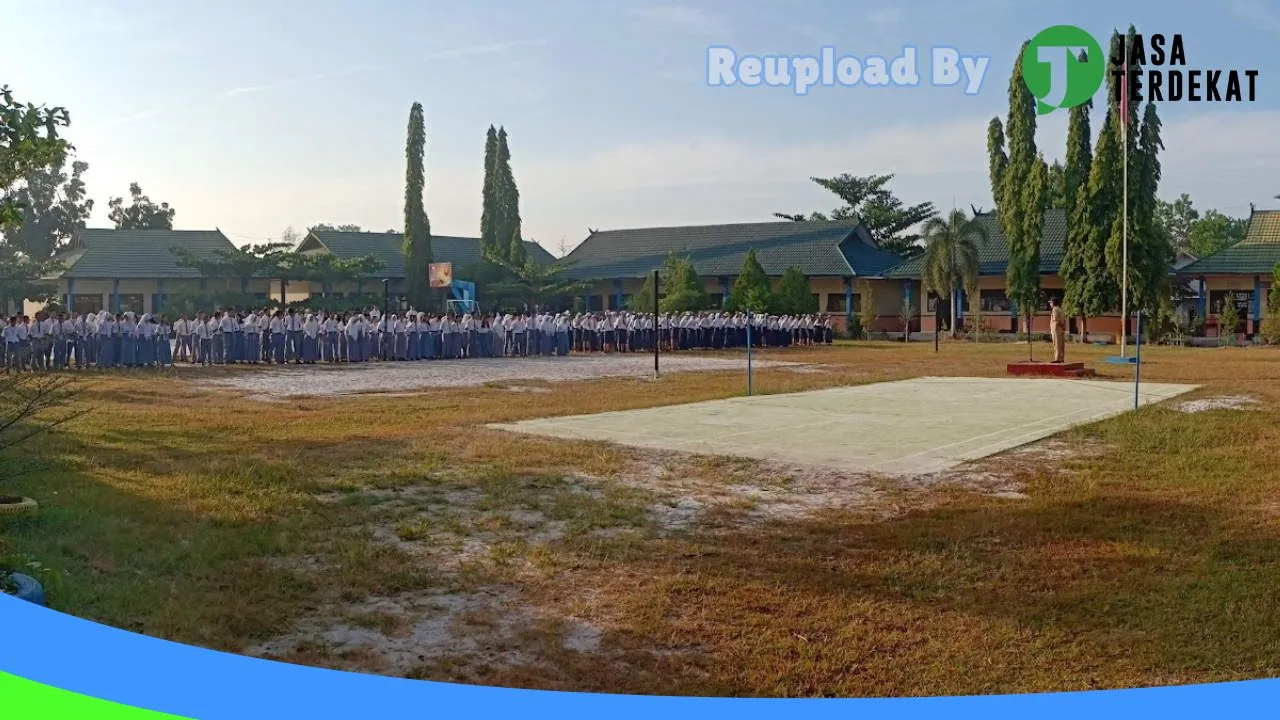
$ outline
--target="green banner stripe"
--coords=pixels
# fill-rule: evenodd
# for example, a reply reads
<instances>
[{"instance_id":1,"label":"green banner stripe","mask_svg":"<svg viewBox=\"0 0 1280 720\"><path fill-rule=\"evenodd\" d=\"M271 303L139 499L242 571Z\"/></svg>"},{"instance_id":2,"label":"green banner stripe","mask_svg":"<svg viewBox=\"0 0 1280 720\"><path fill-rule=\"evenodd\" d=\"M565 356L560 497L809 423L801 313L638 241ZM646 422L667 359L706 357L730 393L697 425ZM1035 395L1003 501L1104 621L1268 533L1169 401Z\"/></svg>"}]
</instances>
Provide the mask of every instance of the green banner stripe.
<instances>
[{"instance_id":1,"label":"green banner stripe","mask_svg":"<svg viewBox=\"0 0 1280 720\"><path fill-rule=\"evenodd\" d=\"M0 672L0 694L4 717L37 719L42 720L82 719L87 720L191 720L176 716L128 706L63 690Z\"/></svg>"}]
</instances>

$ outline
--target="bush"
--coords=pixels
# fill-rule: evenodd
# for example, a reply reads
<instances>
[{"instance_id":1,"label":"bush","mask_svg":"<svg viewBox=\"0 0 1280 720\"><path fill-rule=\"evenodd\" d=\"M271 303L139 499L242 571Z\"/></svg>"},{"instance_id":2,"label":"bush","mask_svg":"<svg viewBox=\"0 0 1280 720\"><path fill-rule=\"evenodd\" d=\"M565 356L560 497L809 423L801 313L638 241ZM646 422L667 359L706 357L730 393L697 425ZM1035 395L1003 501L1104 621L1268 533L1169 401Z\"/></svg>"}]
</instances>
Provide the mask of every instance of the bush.
<instances>
[{"instance_id":1,"label":"bush","mask_svg":"<svg viewBox=\"0 0 1280 720\"><path fill-rule=\"evenodd\" d=\"M859 317L853 314L848 314L846 317L846 323L844 337L851 340L858 340L864 338L865 332Z\"/></svg>"},{"instance_id":2,"label":"bush","mask_svg":"<svg viewBox=\"0 0 1280 720\"><path fill-rule=\"evenodd\" d=\"M1228 301L1223 306L1219 314L1218 329L1219 343L1222 344L1225 338L1225 344L1230 345L1235 344L1238 326L1241 318L1240 313L1234 302Z\"/></svg>"}]
</instances>

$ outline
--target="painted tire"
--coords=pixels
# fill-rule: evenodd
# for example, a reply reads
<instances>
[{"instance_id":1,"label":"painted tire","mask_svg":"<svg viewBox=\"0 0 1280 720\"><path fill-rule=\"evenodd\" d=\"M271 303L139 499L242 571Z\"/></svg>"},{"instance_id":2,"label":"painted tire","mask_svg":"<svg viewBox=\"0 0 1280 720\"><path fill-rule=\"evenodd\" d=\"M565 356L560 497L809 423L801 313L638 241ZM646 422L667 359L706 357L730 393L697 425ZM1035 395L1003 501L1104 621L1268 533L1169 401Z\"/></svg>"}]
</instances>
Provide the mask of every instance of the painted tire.
<instances>
[{"instance_id":1,"label":"painted tire","mask_svg":"<svg viewBox=\"0 0 1280 720\"><path fill-rule=\"evenodd\" d=\"M18 598L42 606L46 606L46 599L44 591L39 582L30 576L17 573L12 573L7 577L17 588L13 594Z\"/></svg>"},{"instance_id":2,"label":"painted tire","mask_svg":"<svg viewBox=\"0 0 1280 720\"><path fill-rule=\"evenodd\" d=\"M34 499L28 498L22 498L21 502L0 504L0 516L11 515L19 515L34 512L38 507L38 503Z\"/></svg>"}]
</instances>

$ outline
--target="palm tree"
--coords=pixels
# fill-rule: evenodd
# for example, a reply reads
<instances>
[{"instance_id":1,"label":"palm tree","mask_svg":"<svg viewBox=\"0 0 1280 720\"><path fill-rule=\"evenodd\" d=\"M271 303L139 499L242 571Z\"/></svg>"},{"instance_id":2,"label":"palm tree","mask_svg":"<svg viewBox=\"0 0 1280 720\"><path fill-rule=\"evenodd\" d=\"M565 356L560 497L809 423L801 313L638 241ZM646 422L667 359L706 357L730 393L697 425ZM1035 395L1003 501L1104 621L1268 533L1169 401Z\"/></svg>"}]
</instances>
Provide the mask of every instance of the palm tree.
<instances>
[{"instance_id":1,"label":"palm tree","mask_svg":"<svg viewBox=\"0 0 1280 720\"><path fill-rule=\"evenodd\" d=\"M925 247L922 281L926 292L932 290L941 298L944 291L950 300L950 331L953 338L957 335L957 310L955 296L959 289L976 285L979 268L977 239L987 242L988 236L986 227L960 210L953 210L946 219L935 217L925 222L922 231Z\"/></svg>"}]
</instances>

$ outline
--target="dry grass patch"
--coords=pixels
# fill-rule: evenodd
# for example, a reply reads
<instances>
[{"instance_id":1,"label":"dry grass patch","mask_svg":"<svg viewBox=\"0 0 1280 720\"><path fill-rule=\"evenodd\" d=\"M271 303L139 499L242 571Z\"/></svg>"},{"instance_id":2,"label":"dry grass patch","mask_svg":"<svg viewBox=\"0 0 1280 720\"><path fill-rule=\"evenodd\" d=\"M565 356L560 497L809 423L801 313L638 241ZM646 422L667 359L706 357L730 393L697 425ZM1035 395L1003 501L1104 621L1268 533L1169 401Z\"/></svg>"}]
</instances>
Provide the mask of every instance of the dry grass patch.
<instances>
[{"instance_id":1,"label":"dry grass patch","mask_svg":"<svg viewBox=\"0 0 1280 720\"><path fill-rule=\"evenodd\" d=\"M273 403L197 386L192 379L273 372L269 369L96 376L84 399L95 411L62 434L38 440L15 468L29 471L5 488L41 500L39 516L0 522L0 557L12 564L38 561L56 609L182 642L327 666L416 677L562 689L745 695L889 695L1036 691L1242 679L1280 673L1280 617L1273 608L1280 577L1280 354L1272 349L1143 349L1145 380L1203 384L1190 401L1243 395L1257 400L1248 413L1220 408L1192 414L1155 406L942 474L903 482L794 469L768 463L629 451L615 446L509 435L480 424L718 399L745 391L737 371L569 382L505 381L499 386L335 398L292 398ZM930 375L998 376L1026 347L946 343L936 356L929 345L862 343L762 355L823 370L758 369L757 392L789 392ZM1073 346L1072 356L1096 363L1113 349ZM1097 364L1103 378L1124 379L1130 369Z\"/></svg>"}]
</instances>

